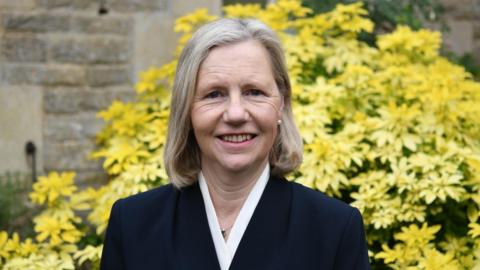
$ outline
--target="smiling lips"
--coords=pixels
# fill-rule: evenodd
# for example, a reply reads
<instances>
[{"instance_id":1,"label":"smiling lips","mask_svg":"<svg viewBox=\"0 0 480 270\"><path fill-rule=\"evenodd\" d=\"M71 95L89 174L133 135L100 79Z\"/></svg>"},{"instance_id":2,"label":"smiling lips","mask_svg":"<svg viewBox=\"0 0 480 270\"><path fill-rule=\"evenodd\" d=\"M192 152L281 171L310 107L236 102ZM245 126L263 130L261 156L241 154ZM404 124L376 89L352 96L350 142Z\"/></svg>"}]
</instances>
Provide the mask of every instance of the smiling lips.
<instances>
[{"instance_id":1,"label":"smiling lips","mask_svg":"<svg viewBox=\"0 0 480 270\"><path fill-rule=\"evenodd\" d=\"M256 136L253 134L237 134L233 135L223 135L218 137L223 141L233 143L240 143L248 141L254 138Z\"/></svg>"}]
</instances>

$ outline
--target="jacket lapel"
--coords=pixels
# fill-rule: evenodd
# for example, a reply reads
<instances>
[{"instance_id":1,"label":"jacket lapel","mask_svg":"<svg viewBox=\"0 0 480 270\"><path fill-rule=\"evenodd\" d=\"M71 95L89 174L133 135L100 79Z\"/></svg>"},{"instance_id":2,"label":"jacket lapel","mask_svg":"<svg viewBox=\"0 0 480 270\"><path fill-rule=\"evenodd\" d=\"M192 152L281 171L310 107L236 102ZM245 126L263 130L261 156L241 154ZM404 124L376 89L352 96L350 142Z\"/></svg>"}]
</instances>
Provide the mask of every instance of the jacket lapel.
<instances>
[{"instance_id":1,"label":"jacket lapel","mask_svg":"<svg viewBox=\"0 0 480 270\"><path fill-rule=\"evenodd\" d=\"M198 182L190 186L182 189L178 198L175 222L176 223L173 227L174 235L173 241L175 254L175 269L206 269L211 270L220 269L215 249L209 228L203 200Z\"/></svg>"},{"instance_id":2,"label":"jacket lapel","mask_svg":"<svg viewBox=\"0 0 480 270\"><path fill-rule=\"evenodd\" d=\"M242 269L267 269L272 267L272 264L276 261L276 256L280 256L281 250L286 239L289 226L290 209L291 199L291 186L288 180L271 177L249 223L235 254L229 270Z\"/></svg>"}]
</instances>

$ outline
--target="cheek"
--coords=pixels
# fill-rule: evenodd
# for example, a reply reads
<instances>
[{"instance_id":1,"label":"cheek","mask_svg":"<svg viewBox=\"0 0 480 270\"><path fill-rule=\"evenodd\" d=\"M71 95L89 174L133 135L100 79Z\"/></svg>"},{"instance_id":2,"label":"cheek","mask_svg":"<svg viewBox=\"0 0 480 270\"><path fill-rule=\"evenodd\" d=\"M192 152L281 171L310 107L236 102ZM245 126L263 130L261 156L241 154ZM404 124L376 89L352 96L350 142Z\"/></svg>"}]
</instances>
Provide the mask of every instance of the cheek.
<instances>
[{"instance_id":1,"label":"cheek","mask_svg":"<svg viewBox=\"0 0 480 270\"><path fill-rule=\"evenodd\" d=\"M262 107L258 106L253 111L252 109L251 114L261 129L269 135L267 136L275 137L278 131L278 118L279 120L277 107L273 106L264 106Z\"/></svg>"},{"instance_id":2,"label":"cheek","mask_svg":"<svg viewBox=\"0 0 480 270\"><path fill-rule=\"evenodd\" d=\"M190 114L193 132L197 140L198 141L203 139L208 138L213 134L214 134L221 117L222 113L221 112L220 106L216 106L200 104L195 104L197 105L192 106L191 115Z\"/></svg>"},{"instance_id":3,"label":"cheek","mask_svg":"<svg viewBox=\"0 0 480 270\"><path fill-rule=\"evenodd\" d=\"M260 116L265 119L265 121L269 120L274 121L276 124L281 115L282 107L283 107L279 99L269 99L269 100L265 100L261 102L251 103L250 110L252 113Z\"/></svg>"}]
</instances>

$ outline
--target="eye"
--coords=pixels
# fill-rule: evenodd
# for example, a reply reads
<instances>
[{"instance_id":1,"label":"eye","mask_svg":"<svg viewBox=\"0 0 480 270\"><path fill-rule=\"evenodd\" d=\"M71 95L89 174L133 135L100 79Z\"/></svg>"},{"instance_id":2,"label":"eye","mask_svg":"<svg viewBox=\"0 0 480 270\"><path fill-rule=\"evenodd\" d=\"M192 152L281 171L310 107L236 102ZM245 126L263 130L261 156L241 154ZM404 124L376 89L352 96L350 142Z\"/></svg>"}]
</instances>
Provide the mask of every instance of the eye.
<instances>
[{"instance_id":1,"label":"eye","mask_svg":"<svg viewBox=\"0 0 480 270\"><path fill-rule=\"evenodd\" d=\"M254 96L260 96L265 95L263 91L258 89L250 89L248 90L247 90L245 94L247 95Z\"/></svg>"},{"instance_id":2,"label":"eye","mask_svg":"<svg viewBox=\"0 0 480 270\"><path fill-rule=\"evenodd\" d=\"M209 99L214 99L222 96L222 93L221 92L217 90L214 90L212 91L207 94L206 94L204 98Z\"/></svg>"}]
</instances>

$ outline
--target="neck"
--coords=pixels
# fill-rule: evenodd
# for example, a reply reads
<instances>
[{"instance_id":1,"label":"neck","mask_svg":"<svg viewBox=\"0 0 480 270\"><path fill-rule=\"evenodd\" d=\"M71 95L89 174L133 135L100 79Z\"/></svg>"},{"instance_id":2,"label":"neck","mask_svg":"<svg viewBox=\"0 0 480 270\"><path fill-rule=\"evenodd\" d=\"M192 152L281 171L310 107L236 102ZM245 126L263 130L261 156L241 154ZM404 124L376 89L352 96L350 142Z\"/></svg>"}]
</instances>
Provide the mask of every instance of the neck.
<instances>
[{"instance_id":1,"label":"neck","mask_svg":"<svg viewBox=\"0 0 480 270\"><path fill-rule=\"evenodd\" d=\"M223 229L229 229L233 224L246 199L266 166L266 162L254 170L249 170L246 172L223 172L220 170L209 168L209 166L202 166L202 172L207 183L214 208L221 227Z\"/></svg>"}]
</instances>

